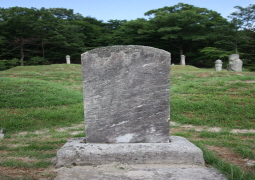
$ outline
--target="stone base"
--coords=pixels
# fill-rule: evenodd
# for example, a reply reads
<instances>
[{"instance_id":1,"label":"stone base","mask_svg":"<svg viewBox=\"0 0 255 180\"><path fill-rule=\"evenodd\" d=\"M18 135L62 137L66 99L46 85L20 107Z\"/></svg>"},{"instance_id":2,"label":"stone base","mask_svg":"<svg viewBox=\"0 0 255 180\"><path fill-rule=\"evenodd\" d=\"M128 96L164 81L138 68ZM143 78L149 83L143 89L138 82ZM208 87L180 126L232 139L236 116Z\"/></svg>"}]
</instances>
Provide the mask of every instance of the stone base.
<instances>
[{"instance_id":1,"label":"stone base","mask_svg":"<svg viewBox=\"0 0 255 180\"><path fill-rule=\"evenodd\" d=\"M182 137L174 136L170 136L170 143L128 143L108 144L104 144L84 143L85 138L74 138L69 140L57 153L57 161L56 168L63 167L89 165L99 165L112 163L131 164L174 164L197 165L204 166L204 162L203 155L202 151L197 147L186 139Z\"/></svg>"},{"instance_id":2,"label":"stone base","mask_svg":"<svg viewBox=\"0 0 255 180\"><path fill-rule=\"evenodd\" d=\"M110 163L112 164L107 164L95 166L77 166L70 168L63 167L58 169L58 174L54 180L227 180L223 175L214 169L209 167L194 165L184 165L146 164L138 164L128 165L117 163Z\"/></svg>"}]
</instances>

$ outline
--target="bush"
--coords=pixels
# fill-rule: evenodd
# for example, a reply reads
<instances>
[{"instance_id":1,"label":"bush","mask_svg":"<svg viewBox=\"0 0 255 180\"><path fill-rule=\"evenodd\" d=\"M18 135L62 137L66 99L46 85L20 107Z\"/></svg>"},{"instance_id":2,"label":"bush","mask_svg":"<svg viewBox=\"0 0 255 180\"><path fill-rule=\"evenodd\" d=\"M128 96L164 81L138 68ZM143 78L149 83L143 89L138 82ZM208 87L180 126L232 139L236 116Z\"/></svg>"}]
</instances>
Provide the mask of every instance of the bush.
<instances>
[{"instance_id":1,"label":"bush","mask_svg":"<svg viewBox=\"0 0 255 180\"><path fill-rule=\"evenodd\" d=\"M4 70L12 68L18 65L19 61L19 59L15 58L14 58L10 60L7 60L3 59L5 60L0 60L0 70Z\"/></svg>"},{"instance_id":2,"label":"bush","mask_svg":"<svg viewBox=\"0 0 255 180\"><path fill-rule=\"evenodd\" d=\"M6 66L7 60L0 60L0 70L4 70L7 69Z\"/></svg>"},{"instance_id":3,"label":"bush","mask_svg":"<svg viewBox=\"0 0 255 180\"><path fill-rule=\"evenodd\" d=\"M251 71L255 71L255 63L251 64L249 64L244 67L248 69Z\"/></svg>"},{"instance_id":4,"label":"bush","mask_svg":"<svg viewBox=\"0 0 255 180\"><path fill-rule=\"evenodd\" d=\"M35 56L36 57L31 57L28 62L27 60L25 64L28 65L49 65L50 63L47 59L43 57Z\"/></svg>"}]
</instances>

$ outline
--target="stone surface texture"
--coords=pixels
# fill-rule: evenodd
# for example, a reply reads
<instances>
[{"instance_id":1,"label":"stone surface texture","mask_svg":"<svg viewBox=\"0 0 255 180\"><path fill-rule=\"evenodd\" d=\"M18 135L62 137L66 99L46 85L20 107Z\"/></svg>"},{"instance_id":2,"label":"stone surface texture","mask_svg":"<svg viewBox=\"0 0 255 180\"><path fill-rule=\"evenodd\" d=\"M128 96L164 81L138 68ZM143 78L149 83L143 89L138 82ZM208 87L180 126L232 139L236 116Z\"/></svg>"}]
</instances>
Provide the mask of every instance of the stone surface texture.
<instances>
[{"instance_id":1,"label":"stone surface texture","mask_svg":"<svg viewBox=\"0 0 255 180\"><path fill-rule=\"evenodd\" d=\"M136 165L129 165L117 163L108 164L96 166L78 166L70 168L61 168L58 170L58 174L55 180L228 180L224 176L214 169L206 167L194 165L159 165L151 164L141 165L134 164Z\"/></svg>"},{"instance_id":2,"label":"stone surface texture","mask_svg":"<svg viewBox=\"0 0 255 180\"><path fill-rule=\"evenodd\" d=\"M243 61L239 59L239 54L231 54L229 57L229 64L227 66L227 70L230 71L242 72Z\"/></svg>"},{"instance_id":3,"label":"stone surface texture","mask_svg":"<svg viewBox=\"0 0 255 180\"><path fill-rule=\"evenodd\" d=\"M198 147L191 143L186 139L182 137L174 136L170 137L171 142L167 143L127 143L105 144L84 143L84 138L74 138L69 140L57 153L57 162L56 167L70 166L75 165L98 165L111 163L116 162L126 164L175 164L198 165L204 165L203 153Z\"/></svg>"},{"instance_id":4,"label":"stone surface texture","mask_svg":"<svg viewBox=\"0 0 255 180\"><path fill-rule=\"evenodd\" d=\"M163 50L145 46L132 45L110 46L89 51L82 54L82 68L83 76L84 98L85 127L87 143L166 143L169 141L170 97L170 53Z\"/></svg>"}]
</instances>

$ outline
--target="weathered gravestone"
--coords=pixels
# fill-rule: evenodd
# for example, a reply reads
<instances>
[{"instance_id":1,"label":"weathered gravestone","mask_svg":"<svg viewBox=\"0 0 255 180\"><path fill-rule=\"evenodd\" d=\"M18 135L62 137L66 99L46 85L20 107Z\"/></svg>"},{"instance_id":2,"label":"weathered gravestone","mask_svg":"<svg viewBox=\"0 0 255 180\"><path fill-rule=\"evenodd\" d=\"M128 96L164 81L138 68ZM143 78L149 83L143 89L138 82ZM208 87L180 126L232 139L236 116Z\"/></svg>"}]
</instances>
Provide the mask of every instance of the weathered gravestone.
<instances>
[{"instance_id":1,"label":"weathered gravestone","mask_svg":"<svg viewBox=\"0 0 255 180\"><path fill-rule=\"evenodd\" d=\"M69 168L60 168L56 180L75 179L75 180L90 179L167 179L171 180L178 179L193 179L200 180L208 179L223 180L222 175L215 171L204 166L204 161L202 151L184 138L175 136L169 137L169 123L170 107L169 103L170 95L170 53L155 48L142 46L128 45L130 46L113 46L102 48L92 50L82 54L82 62L84 93L86 137L76 138L70 139L57 153L57 162L56 167L60 167L65 166Z\"/></svg>"},{"instance_id":2,"label":"weathered gravestone","mask_svg":"<svg viewBox=\"0 0 255 180\"><path fill-rule=\"evenodd\" d=\"M170 102L170 53L163 50L150 47L133 45L126 46L111 46L92 50L82 54L82 63L84 94L84 104L86 137L70 139L57 153L57 162L56 167L75 165L96 165L117 162L127 164L181 164L204 165L204 161L202 151L184 138L181 137L169 136Z\"/></svg>"},{"instance_id":3,"label":"weathered gravestone","mask_svg":"<svg viewBox=\"0 0 255 180\"><path fill-rule=\"evenodd\" d=\"M130 45L128 46L111 46L92 50L82 54L82 67L83 75L84 97L85 120L86 128L86 138L88 143L164 143L169 142L170 96L170 53L163 50L144 46Z\"/></svg>"},{"instance_id":4,"label":"weathered gravestone","mask_svg":"<svg viewBox=\"0 0 255 180\"><path fill-rule=\"evenodd\" d=\"M231 54L229 57L229 64L227 66L227 70L230 71L242 72L243 61L239 59L239 54Z\"/></svg>"}]
</instances>

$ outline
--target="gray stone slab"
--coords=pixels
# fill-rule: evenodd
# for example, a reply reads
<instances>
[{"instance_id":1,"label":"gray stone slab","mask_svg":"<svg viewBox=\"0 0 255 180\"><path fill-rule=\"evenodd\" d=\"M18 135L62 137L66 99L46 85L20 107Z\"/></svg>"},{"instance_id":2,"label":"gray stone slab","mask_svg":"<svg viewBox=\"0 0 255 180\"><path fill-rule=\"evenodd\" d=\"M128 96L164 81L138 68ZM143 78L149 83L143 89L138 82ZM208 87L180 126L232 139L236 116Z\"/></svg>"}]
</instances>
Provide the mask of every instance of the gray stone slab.
<instances>
[{"instance_id":1,"label":"gray stone slab","mask_svg":"<svg viewBox=\"0 0 255 180\"><path fill-rule=\"evenodd\" d=\"M106 144L84 143L84 138L74 138L69 140L57 153L57 162L56 167L70 166L75 165L97 165L110 163L115 162L126 164L181 164L204 165L203 153L199 148L190 142L186 139L182 137L175 136L171 136L171 142L167 143L128 143Z\"/></svg>"},{"instance_id":2,"label":"gray stone slab","mask_svg":"<svg viewBox=\"0 0 255 180\"><path fill-rule=\"evenodd\" d=\"M166 51L151 47L132 45L126 46L111 46L92 50L82 54L82 68L83 76L84 98L85 127L87 142L92 143L157 143L162 142L167 143L169 139L170 100L170 53Z\"/></svg>"},{"instance_id":3,"label":"gray stone slab","mask_svg":"<svg viewBox=\"0 0 255 180\"><path fill-rule=\"evenodd\" d=\"M206 167L194 165L193 166L189 165L158 165L152 164L140 165L142 164L129 165L117 163L108 164L96 166L78 166L70 168L62 168L58 170L58 174L55 180L227 180L223 175L214 169Z\"/></svg>"}]
</instances>

